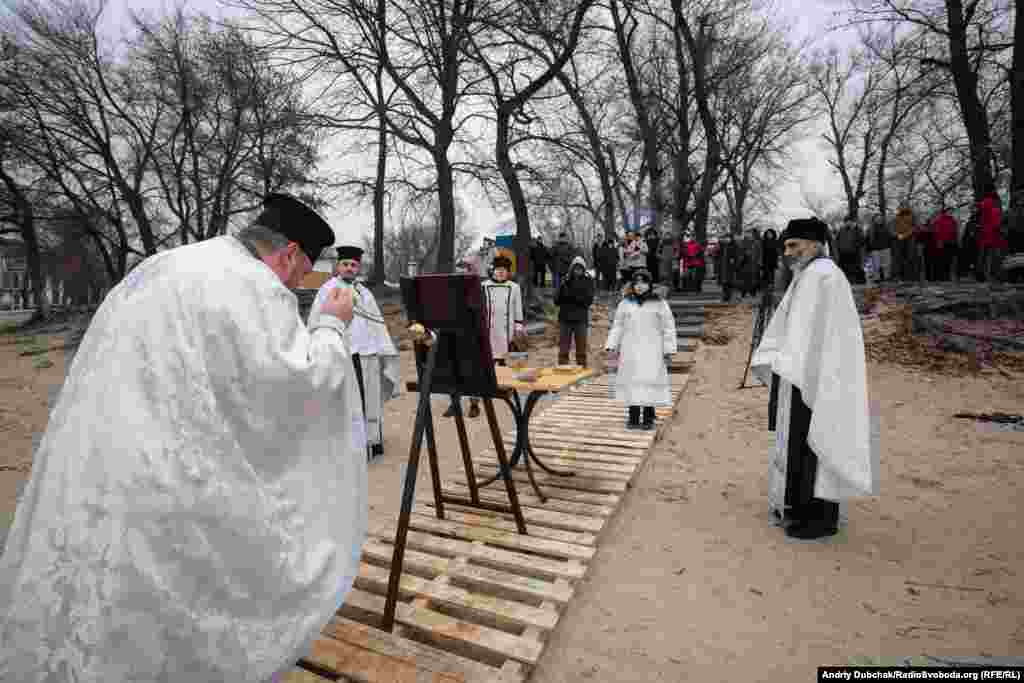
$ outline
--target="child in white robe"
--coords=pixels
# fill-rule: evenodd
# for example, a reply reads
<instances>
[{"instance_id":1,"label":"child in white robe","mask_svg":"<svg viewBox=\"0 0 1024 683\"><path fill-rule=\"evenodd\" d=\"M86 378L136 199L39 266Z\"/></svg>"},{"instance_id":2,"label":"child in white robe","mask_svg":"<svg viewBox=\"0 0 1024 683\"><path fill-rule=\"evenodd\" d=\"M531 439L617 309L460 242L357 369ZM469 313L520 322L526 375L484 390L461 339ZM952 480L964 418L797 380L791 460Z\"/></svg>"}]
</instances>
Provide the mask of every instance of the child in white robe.
<instances>
[{"instance_id":1,"label":"child in white robe","mask_svg":"<svg viewBox=\"0 0 1024 683\"><path fill-rule=\"evenodd\" d=\"M654 429L655 406L671 406L671 390L667 368L671 355L677 351L677 334L674 316L667 302L652 291L652 275L645 269L639 269L632 274L632 280L625 292L625 297L616 309L613 327L605 346L607 353L619 352L615 396L628 406L627 429Z\"/></svg>"}]
</instances>

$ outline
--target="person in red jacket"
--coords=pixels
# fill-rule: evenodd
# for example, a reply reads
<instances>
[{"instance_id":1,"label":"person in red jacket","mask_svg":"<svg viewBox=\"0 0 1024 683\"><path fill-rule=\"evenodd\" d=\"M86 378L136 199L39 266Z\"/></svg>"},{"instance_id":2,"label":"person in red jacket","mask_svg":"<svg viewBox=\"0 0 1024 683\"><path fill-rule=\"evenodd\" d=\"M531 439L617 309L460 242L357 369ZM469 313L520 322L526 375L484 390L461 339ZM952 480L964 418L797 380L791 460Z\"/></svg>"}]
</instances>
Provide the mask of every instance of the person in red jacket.
<instances>
[{"instance_id":1,"label":"person in red jacket","mask_svg":"<svg viewBox=\"0 0 1024 683\"><path fill-rule=\"evenodd\" d=\"M683 264L687 274L686 291L701 293L705 272L704 249L699 242L691 238L685 244L683 259Z\"/></svg>"},{"instance_id":2,"label":"person in red jacket","mask_svg":"<svg viewBox=\"0 0 1024 683\"><path fill-rule=\"evenodd\" d=\"M977 239L979 254L979 266L975 274L979 282L984 281L988 278L997 278L1002 254L1009 246L1001 231L1002 223L1002 210L999 198L994 189L990 189L978 205L979 227Z\"/></svg>"},{"instance_id":3,"label":"person in red jacket","mask_svg":"<svg viewBox=\"0 0 1024 683\"><path fill-rule=\"evenodd\" d=\"M958 223L949 212L948 208L944 206L932 222L931 242L929 246L931 271L928 279L935 281L950 281L952 262L956 249L958 237Z\"/></svg>"}]
</instances>

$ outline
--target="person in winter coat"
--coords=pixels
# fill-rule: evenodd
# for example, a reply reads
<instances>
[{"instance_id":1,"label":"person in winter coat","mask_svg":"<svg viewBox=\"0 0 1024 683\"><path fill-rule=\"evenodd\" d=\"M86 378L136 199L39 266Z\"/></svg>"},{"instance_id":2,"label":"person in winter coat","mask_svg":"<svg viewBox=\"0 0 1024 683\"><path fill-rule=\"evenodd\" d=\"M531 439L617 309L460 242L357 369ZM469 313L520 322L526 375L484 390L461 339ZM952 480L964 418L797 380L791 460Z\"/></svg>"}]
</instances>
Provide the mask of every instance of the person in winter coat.
<instances>
[{"instance_id":1,"label":"person in winter coat","mask_svg":"<svg viewBox=\"0 0 1024 683\"><path fill-rule=\"evenodd\" d=\"M621 260L624 278L625 282L631 282L633 273L640 269L646 269L648 250L647 243L637 233L628 232L623 247L623 256Z\"/></svg>"},{"instance_id":2,"label":"person in winter coat","mask_svg":"<svg viewBox=\"0 0 1024 683\"><path fill-rule=\"evenodd\" d=\"M558 362L563 365L568 363L570 347L575 339L576 363L581 366L587 367L587 346L589 322L589 310L594 301L595 289L594 280L587 274L585 260L581 257L575 257L566 278L561 284L555 295L554 304L559 307L559 323L560 329Z\"/></svg>"},{"instance_id":3,"label":"person in winter coat","mask_svg":"<svg viewBox=\"0 0 1024 683\"><path fill-rule=\"evenodd\" d=\"M892 236L882 216L878 215L874 217L868 236L867 249L872 262L872 270L879 282L892 278L892 262L891 254Z\"/></svg>"},{"instance_id":4,"label":"person in winter coat","mask_svg":"<svg viewBox=\"0 0 1024 683\"><path fill-rule=\"evenodd\" d=\"M851 283L864 283L863 270L865 241L863 231L854 218L848 217L844 222L837 239L838 265Z\"/></svg>"},{"instance_id":5,"label":"person in winter coat","mask_svg":"<svg viewBox=\"0 0 1024 683\"><path fill-rule=\"evenodd\" d=\"M772 229L767 229L762 237L762 268L761 279L762 283L765 288L774 288L775 275L778 268L780 255L780 245L776 231Z\"/></svg>"},{"instance_id":6,"label":"person in winter coat","mask_svg":"<svg viewBox=\"0 0 1024 683\"><path fill-rule=\"evenodd\" d=\"M575 254L575 249L570 240L567 232L561 232L557 241L551 251L550 267L552 272L553 282L553 287L557 291L560 286L562 279L567 272Z\"/></svg>"},{"instance_id":7,"label":"person in winter coat","mask_svg":"<svg viewBox=\"0 0 1024 683\"><path fill-rule=\"evenodd\" d=\"M748 230L740 244L739 280L741 296L755 295L759 289L761 272L762 254L759 234L754 230Z\"/></svg>"},{"instance_id":8,"label":"person in winter coat","mask_svg":"<svg viewBox=\"0 0 1024 683\"><path fill-rule=\"evenodd\" d=\"M678 268L679 260L673 256L676 250L676 246L681 240L668 235L662 239L659 249L659 273L661 276L661 280L669 290L677 278L677 274L674 269Z\"/></svg>"},{"instance_id":9,"label":"person in winter coat","mask_svg":"<svg viewBox=\"0 0 1024 683\"><path fill-rule=\"evenodd\" d=\"M722 289L722 301L727 303L731 301L732 291L737 283L738 275L737 271L740 257L739 249L731 233L726 233L722 238L719 245L716 266L716 270L718 274L718 281Z\"/></svg>"},{"instance_id":10,"label":"person in winter coat","mask_svg":"<svg viewBox=\"0 0 1024 683\"><path fill-rule=\"evenodd\" d=\"M677 337L675 320L668 303L653 293L651 273L641 268L634 273L625 297L616 309L613 326L605 346L605 351L610 354L618 352L618 368L615 387L616 399L628 405L626 429L654 429L655 406L671 406L671 391L667 367L671 357L677 350Z\"/></svg>"},{"instance_id":11,"label":"person in winter coat","mask_svg":"<svg viewBox=\"0 0 1024 683\"><path fill-rule=\"evenodd\" d=\"M647 247L646 262L645 264L647 269L651 274L654 283L660 282L660 260L659 258L661 242L661 236L655 228L651 227L646 230L644 234L644 241Z\"/></svg>"},{"instance_id":12,"label":"person in winter coat","mask_svg":"<svg viewBox=\"0 0 1024 683\"><path fill-rule=\"evenodd\" d=\"M930 245L932 270L929 280L937 281L950 281L953 259L957 248L958 226L956 220L949 212L948 208L944 206L933 220L932 227L932 241Z\"/></svg>"},{"instance_id":13,"label":"person in winter coat","mask_svg":"<svg viewBox=\"0 0 1024 683\"><path fill-rule=\"evenodd\" d=\"M549 256L547 247L544 244L542 239L539 235L530 246L530 258L533 269L534 286L539 287L544 287L546 279L546 273Z\"/></svg>"},{"instance_id":14,"label":"person in winter coat","mask_svg":"<svg viewBox=\"0 0 1024 683\"><path fill-rule=\"evenodd\" d=\"M979 266L976 275L979 282L989 279L998 279L1002 255L1008 248L1008 242L1002 234L1002 211L1000 199L994 189L990 189L978 205L978 219L979 227L977 235L977 244L979 252Z\"/></svg>"},{"instance_id":15,"label":"person in winter coat","mask_svg":"<svg viewBox=\"0 0 1024 683\"><path fill-rule=\"evenodd\" d=\"M685 277L683 282L684 290L697 293L701 293L706 268L704 246L694 238L687 240L684 247L681 266L685 269Z\"/></svg>"},{"instance_id":16,"label":"person in winter coat","mask_svg":"<svg viewBox=\"0 0 1024 683\"><path fill-rule=\"evenodd\" d=\"M605 291L612 291L616 288L619 259L619 249L615 238L608 238L604 243L601 249L601 269L604 287Z\"/></svg>"}]
</instances>

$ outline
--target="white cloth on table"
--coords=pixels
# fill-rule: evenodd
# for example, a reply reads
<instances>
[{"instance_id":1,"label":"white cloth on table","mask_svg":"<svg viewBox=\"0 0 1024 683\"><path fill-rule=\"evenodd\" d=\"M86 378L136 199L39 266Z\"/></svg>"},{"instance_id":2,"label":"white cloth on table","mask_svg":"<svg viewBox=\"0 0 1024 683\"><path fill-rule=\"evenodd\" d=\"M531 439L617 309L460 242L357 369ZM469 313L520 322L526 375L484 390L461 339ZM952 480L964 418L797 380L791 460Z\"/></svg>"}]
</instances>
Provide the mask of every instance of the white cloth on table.
<instances>
[{"instance_id":1,"label":"white cloth on table","mask_svg":"<svg viewBox=\"0 0 1024 683\"><path fill-rule=\"evenodd\" d=\"M866 365L861 324L848 281L835 263L829 259L817 258L795 276L767 327L751 362L751 371L763 382L770 385L772 372L780 376L779 404L790 400L783 389L794 386L799 389L804 402L812 412L807 443L819 460L814 488L815 497L836 501L852 497L877 494L877 444L872 438L867 395ZM788 425L788 407L785 419L776 422L784 440ZM777 432L775 450L779 450L780 436ZM785 457L784 452L778 452L773 458Z\"/></svg>"},{"instance_id":2,"label":"white cloth on table","mask_svg":"<svg viewBox=\"0 0 1024 683\"><path fill-rule=\"evenodd\" d=\"M613 326L606 343L606 349L620 351L616 375L615 399L631 406L671 406L671 386L664 356L674 354L677 349L677 334L674 316L669 305L663 298L651 297L640 303L632 296L622 300L616 308Z\"/></svg>"},{"instance_id":3,"label":"white cloth on table","mask_svg":"<svg viewBox=\"0 0 1024 683\"><path fill-rule=\"evenodd\" d=\"M218 237L148 257L106 296L85 335L35 458L31 477L0 563L0 680L33 683L261 681L289 668L308 649L352 585L367 527L367 458L351 439L336 439L339 422L345 432L360 409L342 321L325 315L311 331L300 320L296 296L234 237Z\"/></svg>"}]
</instances>

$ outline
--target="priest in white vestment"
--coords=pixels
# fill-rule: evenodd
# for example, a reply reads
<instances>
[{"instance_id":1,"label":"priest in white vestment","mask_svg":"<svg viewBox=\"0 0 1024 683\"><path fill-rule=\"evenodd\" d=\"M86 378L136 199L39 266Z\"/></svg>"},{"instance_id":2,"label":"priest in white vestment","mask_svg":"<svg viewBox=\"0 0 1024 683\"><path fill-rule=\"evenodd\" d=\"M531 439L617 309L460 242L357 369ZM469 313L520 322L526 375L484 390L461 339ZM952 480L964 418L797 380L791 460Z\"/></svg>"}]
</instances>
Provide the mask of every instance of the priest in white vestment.
<instances>
[{"instance_id":1,"label":"priest in white vestment","mask_svg":"<svg viewBox=\"0 0 1024 683\"><path fill-rule=\"evenodd\" d=\"M653 277L645 268L638 268L631 273L632 280L615 312L613 325L604 347L607 353L618 352L618 369L615 382L615 398L628 406L626 428L654 430L656 406L671 406L671 386L667 368L671 355L677 352L677 331L674 316L668 303L653 291Z\"/></svg>"},{"instance_id":2,"label":"priest in white vestment","mask_svg":"<svg viewBox=\"0 0 1024 683\"><path fill-rule=\"evenodd\" d=\"M336 275L322 285L312 306L308 318L310 328L318 323L322 305L332 291L340 287L353 289L355 305L354 316L348 330L350 353L360 392L361 404L366 425L368 461L383 455L383 435L382 420L384 403L401 395L401 382L399 354L394 344L373 293L356 279L361 267L364 250L356 246L342 246L337 248Z\"/></svg>"},{"instance_id":3,"label":"priest in white vestment","mask_svg":"<svg viewBox=\"0 0 1024 683\"><path fill-rule=\"evenodd\" d=\"M751 363L751 371L771 389L769 428L777 432L769 472L769 501L772 512L791 538L810 539L835 535L839 524L839 502L852 497L877 494L877 453L871 435L868 407L865 355L861 325L849 282L833 260L823 257L828 230L819 219L791 220L781 240L795 275L763 335Z\"/></svg>"},{"instance_id":4,"label":"priest in white vestment","mask_svg":"<svg viewBox=\"0 0 1024 683\"><path fill-rule=\"evenodd\" d=\"M108 294L90 323L34 458L32 473L0 561L0 680L21 683L235 683L268 681L293 668L342 602L353 583L367 526L367 479L358 391L344 336L353 311L350 293L340 291L322 306L319 322L308 330L300 317L294 288L335 235L314 211L288 195L269 195L257 220L239 233L171 249L145 259Z\"/></svg>"}]
</instances>

